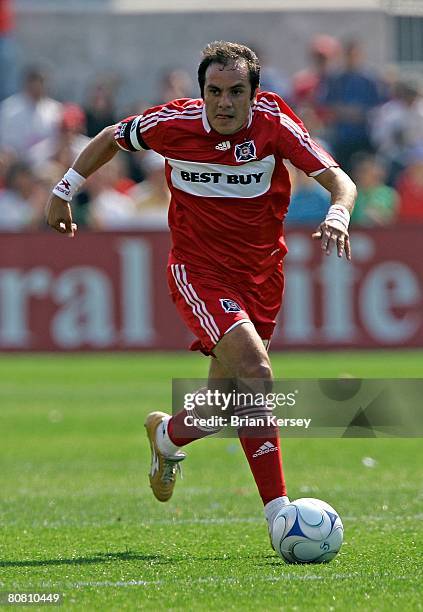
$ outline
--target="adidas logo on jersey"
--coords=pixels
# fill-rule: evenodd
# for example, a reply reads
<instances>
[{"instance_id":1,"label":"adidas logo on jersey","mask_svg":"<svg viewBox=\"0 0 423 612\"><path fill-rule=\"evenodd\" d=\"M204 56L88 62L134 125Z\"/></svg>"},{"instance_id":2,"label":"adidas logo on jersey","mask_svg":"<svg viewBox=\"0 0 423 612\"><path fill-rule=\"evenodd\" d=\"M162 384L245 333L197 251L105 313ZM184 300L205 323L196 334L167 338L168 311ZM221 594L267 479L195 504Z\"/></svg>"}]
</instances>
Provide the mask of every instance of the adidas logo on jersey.
<instances>
[{"instance_id":1,"label":"adidas logo on jersey","mask_svg":"<svg viewBox=\"0 0 423 612\"><path fill-rule=\"evenodd\" d=\"M253 459L254 458L261 456L270 452L273 452L278 450L271 442L267 441L262 445L259 448L253 455Z\"/></svg>"},{"instance_id":2,"label":"adidas logo on jersey","mask_svg":"<svg viewBox=\"0 0 423 612\"><path fill-rule=\"evenodd\" d=\"M231 144L230 141L224 141L215 146L215 149L221 151L226 151L230 149L231 148Z\"/></svg>"}]
</instances>

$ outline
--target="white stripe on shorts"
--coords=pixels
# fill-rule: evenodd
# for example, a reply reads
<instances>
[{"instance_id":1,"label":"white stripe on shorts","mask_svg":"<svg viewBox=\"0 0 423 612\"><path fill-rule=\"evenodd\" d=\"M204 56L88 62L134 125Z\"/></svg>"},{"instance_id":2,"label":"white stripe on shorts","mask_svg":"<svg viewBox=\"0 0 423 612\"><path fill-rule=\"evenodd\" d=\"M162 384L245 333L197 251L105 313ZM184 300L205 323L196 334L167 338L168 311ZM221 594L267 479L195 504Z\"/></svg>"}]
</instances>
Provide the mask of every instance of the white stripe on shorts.
<instances>
[{"instance_id":1,"label":"white stripe on shorts","mask_svg":"<svg viewBox=\"0 0 423 612\"><path fill-rule=\"evenodd\" d=\"M191 283L188 283L186 270L185 265L181 265L183 276L183 280L187 285L191 292L194 298L201 304L203 313L207 316L211 325L220 340L221 333L215 321L213 316L209 313L203 300L200 299Z\"/></svg>"},{"instance_id":2,"label":"white stripe on shorts","mask_svg":"<svg viewBox=\"0 0 423 612\"><path fill-rule=\"evenodd\" d=\"M209 313L203 300L200 299L193 287L192 284L188 283L185 267L183 264L172 264L171 267L173 277L179 290L186 302L191 308L194 315L199 319L201 327L205 330L207 334L216 345L220 339L220 331L213 317Z\"/></svg>"}]
</instances>

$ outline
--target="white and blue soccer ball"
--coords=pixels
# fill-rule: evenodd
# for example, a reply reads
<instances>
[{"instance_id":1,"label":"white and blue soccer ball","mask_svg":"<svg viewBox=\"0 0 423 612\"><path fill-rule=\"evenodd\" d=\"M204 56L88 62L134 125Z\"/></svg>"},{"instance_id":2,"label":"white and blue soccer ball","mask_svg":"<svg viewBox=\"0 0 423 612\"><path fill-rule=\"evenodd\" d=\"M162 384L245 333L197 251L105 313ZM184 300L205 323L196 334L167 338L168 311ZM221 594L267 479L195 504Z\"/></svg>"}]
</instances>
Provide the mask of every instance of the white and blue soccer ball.
<instances>
[{"instance_id":1,"label":"white and blue soccer ball","mask_svg":"<svg viewBox=\"0 0 423 612\"><path fill-rule=\"evenodd\" d=\"M340 550L343 540L343 524L335 509L325 502L314 498L301 498L284 506L277 515L274 521L272 529L272 541L275 551L288 563L322 563L331 561Z\"/></svg>"}]
</instances>

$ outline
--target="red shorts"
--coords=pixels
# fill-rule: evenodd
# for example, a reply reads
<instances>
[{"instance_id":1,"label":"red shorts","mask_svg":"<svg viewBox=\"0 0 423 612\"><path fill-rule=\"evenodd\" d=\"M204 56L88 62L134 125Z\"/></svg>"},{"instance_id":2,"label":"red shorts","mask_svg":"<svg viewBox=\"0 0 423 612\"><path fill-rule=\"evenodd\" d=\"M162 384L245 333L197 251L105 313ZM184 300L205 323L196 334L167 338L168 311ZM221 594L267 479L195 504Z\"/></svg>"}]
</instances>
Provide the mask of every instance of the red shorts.
<instances>
[{"instance_id":1,"label":"red shorts","mask_svg":"<svg viewBox=\"0 0 423 612\"><path fill-rule=\"evenodd\" d=\"M274 329L276 317L281 307L284 282L282 263L263 283L245 286L239 286L235 283L224 278L219 279L217 273L211 276L209 271L202 271L179 262L168 265L168 282L172 299L185 323L198 339L190 346L190 350L200 350L209 356L217 342L228 332L246 320L252 322L261 338L269 341Z\"/></svg>"}]
</instances>

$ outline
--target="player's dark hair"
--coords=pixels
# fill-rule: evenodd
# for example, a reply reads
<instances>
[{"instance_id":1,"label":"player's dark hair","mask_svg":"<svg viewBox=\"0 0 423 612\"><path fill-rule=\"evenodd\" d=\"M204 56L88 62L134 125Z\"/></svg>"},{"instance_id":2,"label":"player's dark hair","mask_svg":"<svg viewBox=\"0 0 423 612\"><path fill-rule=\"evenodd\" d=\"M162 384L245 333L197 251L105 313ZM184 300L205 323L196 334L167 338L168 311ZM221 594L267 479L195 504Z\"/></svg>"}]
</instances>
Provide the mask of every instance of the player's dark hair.
<instances>
[{"instance_id":1,"label":"player's dark hair","mask_svg":"<svg viewBox=\"0 0 423 612\"><path fill-rule=\"evenodd\" d=\"M236 43L221 41L215 41L207 45L202 52L203 58L198 69L198 80L202 97L204 97L205 76L207 69L211 64L216 63L225 66L235 63L241 62L245 62L248 68L251 87L251 97L252 99L260 81L260 66L259 61L256 55L251 49L246 46Z\"/></svg>"}]
</instances>

